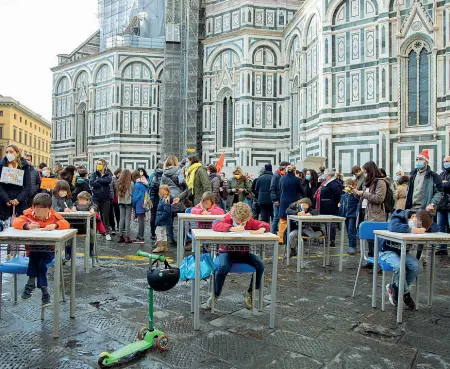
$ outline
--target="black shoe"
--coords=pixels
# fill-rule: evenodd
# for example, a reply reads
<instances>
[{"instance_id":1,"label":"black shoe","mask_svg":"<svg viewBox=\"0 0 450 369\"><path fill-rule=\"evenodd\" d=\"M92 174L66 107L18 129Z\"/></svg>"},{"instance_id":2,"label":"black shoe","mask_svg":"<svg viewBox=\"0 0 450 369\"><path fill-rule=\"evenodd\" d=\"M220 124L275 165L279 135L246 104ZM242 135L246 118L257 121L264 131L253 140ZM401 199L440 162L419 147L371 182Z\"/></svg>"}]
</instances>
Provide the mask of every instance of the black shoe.
<instances>
[{"instance_id":1,"label":"black shoe","mask_svg":"<svg viewBox=\"0 0 450 369\"><path fill-rule=\"evenodd\" d=\"M154 241L156 240L156 235L151 235L151 240Z\"/></svg>"},{"instance_id":2,"label":"black shoe","mask_svg":"<svg viewBox=\"0 0 450 369\"><path fill-rule=\"evenodd\" d=\"M31 298L34 291L36 287L33 285L26 284L21 296L22 301L23 300L27 300Z\"/></svg>"},{"instance_id":3,"label":"black shoe","mask_svg":"<svg viewBox=\"0 0 450 369\"><path fill-rule=\"evenodd\" d=\"M177 247L177 243L176 240L171 240L170 243L172 247L176 248Z\"/></svg>"},{"instance_id":4,"label":"black shoe","mask_svg":"<svg viewBox=\"0 0 450 369\"><path fill-rule=\"evenodd\" d=\"M332 248L336 247L335 241L331 241L330 243L330 247L334 247Z\"/></svg>"},{"instance_id":5,"label":"black shoe","mask_svg":"<svg viewBox=\"0 0 450 369\"><path fill-rule=\"evenodd\" d=\"M374 264L372 263L367 263L363 265L360 267L363 269L373 269Z\"/></svg>"},{"instance_id":6,"label":"black shoe","mask_svg":"<svg viewBox=\"0 0 450 369\"><path fill-rule=\"evenodd\" d=\"M410 310L413 311L417 308L416 307L415 303L411 296L409 292L405 294L404 295L403 300L405 305L405 309L406 308Z\"/></svg>"},{"instance_id":7,"label":"black shoe","mask_svg":"<svg viewBox=\"0 0 450 369\"><path fill-rule=\"evenodd\" d=\"M51 305L51 301L50 294L46 293L48 294L43 294L42 297L42 307L47 307Z\"/></svg>"},{"instance_id":8,"label":"black shoe","mask_svg":"<svg viewBox=\"0 0 450 369\"><path fill-rule=\"evenodd\" d=\"M116 231L114 230L112 230L111 233L111 235L115 236L116 235Z\"/></svg>"},{"instance_id":9,"label":"black shoe","mask_svg":"<svg viewBox=\"0 0 450 369\"><path fill-rule=\"evenodd\" d=\"M438 249L435 254L435 255L440 256L447 256L448 254L448 250L446 249Z\"/></svg>"},{"instance_id":10,"label":"black shoe","mask_svg":"<svg viewBox=\"0 0 450 369\"><path fill-rule=\"evenodd\" d=\"M297 255L297 249L295 248L291 248L290 251L290 257L298 256Z\"/></svg>"}]
</instances>

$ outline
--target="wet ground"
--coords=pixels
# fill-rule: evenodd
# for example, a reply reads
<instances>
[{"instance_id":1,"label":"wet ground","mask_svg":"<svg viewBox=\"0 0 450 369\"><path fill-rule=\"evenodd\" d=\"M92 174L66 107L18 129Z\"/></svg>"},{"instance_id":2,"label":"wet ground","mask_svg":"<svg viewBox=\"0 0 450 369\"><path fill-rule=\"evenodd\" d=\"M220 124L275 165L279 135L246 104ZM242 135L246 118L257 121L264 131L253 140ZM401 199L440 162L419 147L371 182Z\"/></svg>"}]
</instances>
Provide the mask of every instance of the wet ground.
<instances>
[{"instance_id":1,"label":"wet ground","mask_svg":"<svg viewBox=\"0 0 450 369\"><path fill-rule=\"evenodd\" d=\"M249 276L229 275L214 315L201 307L201 331L193 331L193 316L190 312L190 285L182 285L164 293L155 292L155 325L171 337L170 349L164 353L151 348L146 356L121 367L156 369L162 368L205 369L256 368L298 369L339 368L450 368L450 265L448 257L438 259L433 307L427 307L427 273L421 273L419 312L405 312L403 324L397 326L394 306L388 305L385 312L371 307L371 274L363 270L355 299L351 297L359 257L345 256L343 273L338 272L338 257L332 257L330 267L322 268L322 256L313 252L310 261L300 275L295 272L295 260L288 268L279 259L278 278L277 316L275 329L268 329L272 259L268 253L264 286L265 310L256 316L243 308L243 292L248 288ZM84 274L81 257L77 259L76 319L69 319L69 302L61 304L61 334L59 339L52 339L52 310L46 310L45 321L40 321L40 293L35 293L31 301L12 304L12 276L3 275L3 306L0 324L0 368L95 368L100 352L115 350L136 339L137 332L147 322L146 262L133 256L139 248L150 252L150 243L142 245L126 245L104 241L103 236L99 240L100 264L89 274ZM65 265L66 290L69 289L70 265ZM202 286L202 302L206 301L209 293L205 282ZM19 291L26 281L26 276L19 276ZM82 239L77 250L82 252Z\"/></svg>"}]
</instances>

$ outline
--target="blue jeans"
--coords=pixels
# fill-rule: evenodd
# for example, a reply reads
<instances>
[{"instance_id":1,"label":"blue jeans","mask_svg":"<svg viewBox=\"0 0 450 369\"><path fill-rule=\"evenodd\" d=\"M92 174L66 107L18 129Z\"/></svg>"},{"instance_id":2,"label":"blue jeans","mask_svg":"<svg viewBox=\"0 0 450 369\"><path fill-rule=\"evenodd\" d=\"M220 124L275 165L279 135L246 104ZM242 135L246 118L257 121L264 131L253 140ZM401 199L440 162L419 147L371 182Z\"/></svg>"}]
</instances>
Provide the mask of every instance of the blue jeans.
<instances>
[{"instance_id":1,"label":"blue jeans","mask_svg":"<svg viewBox=\"0 0 450 369\"><path fill-rule=\"evenodd\" d=\"M445 232L446 234L449 228L450 220L450 211L438 211L437 214L437 222L439 229L440 232ZM447 245L440 245L439 249L447 249Z\"/></svg>"},{"instance_id":2,"label":"blue jeans","mask_svg":"<svg viewBox=\"0 0 450 369\"><path fill-rule=\"evenodd\" d=\"M48 286L47 273L47 266L54 258L54 251L47 252L35 251L31 251L29 255L29 262L27 272L27 276L31 278L37 278L37 287L39 288ZM54 288L59 288L58 286Z\"/></svg>"},{"instance_id":3,"label":"blue jeans","mask_svg":"<svg viewBox=\"0 0 450 369\"><path fill-rule=\"evenodd\" d=\"M278 233L279 225L279 219L280 221L279 212L279 206L273 205L273 217L271 233L276 234Z\"/></svg>"},{"instance_id":4,"label":"blue jeans","mask_svg":"<svg viewBox=\"0 0 450 369\"><path fill-rule=\"evenodd\" d=\"M349 217L351 218L346 218L345 224L347 233L348 235L349 243L349 247L351 248L355 248L356 250L356 217Z\"/></svg>"},{"instance_id":5,"label":"blue jeans","mask_svg":"<svg viewBox=\"0 0 450 369\"><path fill-rule=\"evenodd\" d=\"M410 284L416 279L420 269L419 261L417 258L410 255L406 255L406 275L405 280L404 293L408 293ZM399 283L400 263L400 255L395 252L391 251L379 252L379 258L391 266L393 270L394 274L394 282L398 287Z\"/></svg>"},{"instance_id":6,"label":"blue jeans","mask_svg":"<svg viewBox=\"0 0 450 369\"><path fill-rule=\"evenodd\" d=\"M234 262L239 263L243 263L248 264L252 266L256 269L256 289L259 289L261 284L262 274L264 271L264 264L260 257L254 254L250 253L231 252L229 253L221 253L219 259L220 257L220 264L219 268L215 272L215 296L219 297L222 291L223 286L225 279L231 268ZM253 274L248 291L248 293L252 292Z\"/></svg>"}]
</instances>

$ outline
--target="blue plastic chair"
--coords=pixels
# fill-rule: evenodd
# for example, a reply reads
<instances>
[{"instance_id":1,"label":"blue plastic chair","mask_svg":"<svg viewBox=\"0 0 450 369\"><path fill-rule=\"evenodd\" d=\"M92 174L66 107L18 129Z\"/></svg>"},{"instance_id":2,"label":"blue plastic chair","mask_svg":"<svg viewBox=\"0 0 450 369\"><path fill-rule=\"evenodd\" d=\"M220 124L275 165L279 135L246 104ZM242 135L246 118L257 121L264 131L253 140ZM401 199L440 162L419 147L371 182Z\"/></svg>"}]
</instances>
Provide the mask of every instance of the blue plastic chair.
<instances>
[{"instance_id":1,"label":"blue plastic chair","mask_svg":"<svg viewBox=\"0 0 450 369\"><path fill-rule=\"evenodd\" d=\"M29 258L25 257L16 256L11 259L4 262L5 263L0 263L0 317L1 319L2 293L2 285L3 273L13 274L14 278L13 280L14 298L14 303L17 303L17 274L26 274L28 268ZM65 297L64 276L63 271L62 264L61 262L62 294L62 298L65 303ZM49 263L47 264L47 268L55 265L55 258ZM43 314L44 310L42 308L41 313L41 319L43 319Z\"/></svg>"},{"instance_id":2,"label":"blue plastic chair","mask_svg":"<svg viewBox=\"0 0 450 369\"><path fill-rule=\"evenodd\" d=\"M248 264L244 263L233 263L230 270L229 274L233 273L236 274L253 273L252 292L252 311L255 303L256 291L256 269L252 266ZM214 258L214 263L216 270L220 267L221 263L221 258L224 253L219 253L218 257ZM214 312L214 298L213 301L211 311ZM214 287L215 283L215 273L212 282ZM214 288L212 288L212 294L214 294Z\"/></svg>"}]
</instances>

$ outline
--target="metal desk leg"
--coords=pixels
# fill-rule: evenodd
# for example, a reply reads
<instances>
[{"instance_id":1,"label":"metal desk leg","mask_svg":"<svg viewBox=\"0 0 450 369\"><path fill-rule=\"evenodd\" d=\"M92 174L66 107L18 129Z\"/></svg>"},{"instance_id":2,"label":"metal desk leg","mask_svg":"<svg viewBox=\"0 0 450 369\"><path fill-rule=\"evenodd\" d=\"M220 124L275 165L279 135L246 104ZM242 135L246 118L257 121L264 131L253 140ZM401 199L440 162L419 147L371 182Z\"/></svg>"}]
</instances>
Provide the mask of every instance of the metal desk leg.
<instances>
[{"instance_id":1,"label":"metal desk leg","mask_svg":"<svg viewBox=\"0 0 450 369\"><path fill-rule=\"evenodd\" d=\"M329 265L329 258L328 256L330 252L331 242L331 222L327 223L327 248L325 257L327 262L327 265Z\"/></svg>"},{"instance_id":2,"label":"metal desk leg","mask_svg":"<svg viewBox=\"0 0 450 369\"><path fill-rule=\"evenodd\" d=\"M340 247L339 266L339 271L342 272L343 268L343 262L344 244L344 240L345 226L345 222L344 220L341 224L341 238Z\"/></svg>"},{"instance_id":3,"label":"metal desk leg","mask_svg":"<svg viewBox=\"0 0 450 369\"><path fill-rule=\"evenodd\" d=\"M297 273L301 272L300 271L300 268L304 268L304 262L303 258L304 254L304 245L302 237L302 222L303 221L299 220L298 225L298 250L297 269Z\"/></svg>"},{"instance_id":4,"label":"metal desk leg","mask_svg":"<svg viewBox=\"0 0 450 369\"><path fill-rule=\"evenodd\" d=\"M290 219L288 215L287 218L287 231L286 248L286 253L285 251L286 259L286 266L289 266L290 262L290 253L289 236L291 232L290 221Z\"/></svg>"},{"instance_id":5,"label":"metal desk leg","mask_svg":"<svg viewBox=\"0 0 450 369\"><path fill-rule=\"evenodd\" d=\"M94 261L95 259L98 264L98 258L97 241L97 231L96 218L94 215L93 220L93 234L94 238L93 242L94 246L94 250L93 267L94 265Z\"/></svg>"},{"instance_id":6,"label":"metal desk leg","mask_svg":"<svg viewBox=\"0 0 450 369\"><path fill-rule=\"evenodd\" d=\"M272 277L271 294L271 302L270 313L269 328L274 328L275 323L276 305L276 295L277 281L278 247L278 242L274 242L273 263Z\"/></svg>"},{"instance_id":7,"label":"metal desk leg","mask_svg":"<svg viewBox=\"0 0 450 369\"><path fill-rule=\"evenodd\" d=\"M76 279L76 261L75 263L76 257L76 235L73 236L72 243L71 257L72 259L71 265L70 294L70 318L75 318L75 311L76 303L75 299Z\"/></svg>"},{"instance_id":8,"label":"metal desk leg","mask_svg":"<svg viewBox=\"0 0 450 369\"><path fill-rule=\"evenodd\" d=\"M90 263L89 265L90 259L90 231L90 218L88 217L86 221L86 234L85 238L84 257L84 265L85 273L89 274L90 270ZM76 259L72 259L73 262Z\"/></svg>"},{"instance_id":9,"label":"metal desk leg","mask_svg":"<svg viewBox=\"0 0 450 369\"><path fill-rule=\"evenodd\" d=\"M259 292L259 311L262 312L263 308L263 297L264 281L265 273L263 272L262 274L260 287ZM265 245L262 245L260 248L260 255L263 262L264 264L265 262ZM276 244L276 248L278 248L278 241Z\"/></svg>"},{"instance_id":10,"label":"metal desk leg","mask_svg":"<svg viewBox=\"0 0 450 369\"><path fill-rule=\"evenodd\" d=\"M195 252L195 279L194 284L195 282L194 293L194 330L199 330L200 326L199 308L200 306L200 249L200 242L197 242L193 237L193 245Z\"/></svg>"},{"instance_id":11,"label":"metal desk leg","mask_svg":"<svg viewBox=\"0 0 450 369\"><path fill-rule=\"evenodd\" d=\"M405 272L406 266L405 268L406 258L406 243L404 240L401 245L401 249L400 272L399 281L398 292L399 290L398 295L397 318L397 323L402 323L403 305L404 286L405 282Z\"/></svg>"},{"instance_id":12,"label":"metal desk leg","mask_svg":"<svg viewBox=\"0 0 450 369\"><path fill-rule=\"evenodd\" d=\"M435 268L435 247L436 246L432 245L431 250L430 264L430 269L429 274L430 272L429 281L428 300L428 306L432 306L432 301L434 289Z\"/></svg>"},{"instance_id":13,"label":"metal desk leg","mask_svg":"<svg viewBox=\"0 0 450 369\"><path fill-rule=\"evenodd\" d=\"M372 292L372 307L376 309L376 305L377 285L377 276L379 251L378 249L379 245L378 241L378 237L375 233L374 244L374 264L373 271Z\"/></svg>"},{"instance_id":14,"label":"metal desk leg","mask_svg":"<svg viewBox=\"0 0 450 369\"><path fill-rule=\"evenodd\" d=\"M54 280L54 299L53 304L54 308L53 325L53 338L59 338L59 330L60 296L61 271L61 262L62 264L61 255L61 250L64 244L58 241L55 245L55 257ZM75 264L73 260L72 259L72 264Z\"/></svg>"},{"instance_id":15,"label":"metal desk leg","mask_svg":"<svg viewBox=\"0 0 450 369\"><path fill-rule=\"evenodd\" d=\"M182 259L182 251L181 251L184 246L184 225L181 219L179 217L178 219L178 233L177 252L177 266L180 267Z\"/></svg>"}]
</instances>

